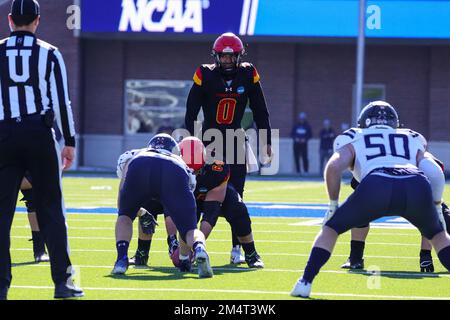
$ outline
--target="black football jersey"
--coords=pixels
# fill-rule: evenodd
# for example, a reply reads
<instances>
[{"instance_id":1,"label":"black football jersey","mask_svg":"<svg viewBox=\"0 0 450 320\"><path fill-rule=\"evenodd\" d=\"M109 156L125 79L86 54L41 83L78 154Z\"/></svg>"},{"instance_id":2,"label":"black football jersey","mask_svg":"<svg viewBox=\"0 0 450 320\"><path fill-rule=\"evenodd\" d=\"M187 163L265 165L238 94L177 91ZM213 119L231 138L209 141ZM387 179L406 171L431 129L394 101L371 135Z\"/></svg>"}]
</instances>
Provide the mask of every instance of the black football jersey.
<instances>
[{"instance_id":1,"label":"black football jersey","mask_svg":"<svg viewBox=\"0 0 450 320\"><path fill-rule=\"evenodd\" d=\"M187 107L185 121L186 128L193 134L194 132L194 123L197 119L198 114L201 108L204 114L203 131L211 128L215 128L225 132L226 129L239 129L248 103L253 113L253 116L258 129L265 129L269 130L268 143L270 144L270 128L269 114L260 82L260 77L255 67L249 63L242 63L233 78L228 82L215 64L207 64L203 65L197 69L194 75L194 83L190 91L187 102Z\"/></svg>"},{"instance_id":2,"label":"black football jersey","mask_svg":"<svg viewBox=\"0 0 450 320\"><path fill-rule=\"evenodd\" d=\"M222 163L224 162L216 161L212 164L207 164L201 169L199 174L196 177L197 181L196 188L194 192L194 195L197 201L203 201L209 191L219 186L224 183L228 182L230 175L230 170L229 165Z\"/></svg>"}]
</instances>

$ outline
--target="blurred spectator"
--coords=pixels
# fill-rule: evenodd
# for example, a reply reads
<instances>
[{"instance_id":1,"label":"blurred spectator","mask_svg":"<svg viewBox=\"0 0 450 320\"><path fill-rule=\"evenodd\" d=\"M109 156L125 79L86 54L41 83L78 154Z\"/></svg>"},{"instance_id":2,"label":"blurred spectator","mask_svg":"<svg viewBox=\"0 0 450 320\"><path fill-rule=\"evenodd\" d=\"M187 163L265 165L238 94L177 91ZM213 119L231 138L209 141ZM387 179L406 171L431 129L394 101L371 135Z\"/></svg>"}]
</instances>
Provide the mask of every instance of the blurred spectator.
<instances>
[{"instance_id":1,"label":"blurred spectator","mask_svg":"<svg viewBox=\"0 0 450 320\"><path fill-rule=\"evenodd\" d=\"M158 129L157 134L164 133L165 133L169 135L173 135L172 134L175 129L171 124L170 121L170 119L164 119L162 124Z\"/></svg>"},{"instance_id":2,"label":"blurred spectator","mask_svg":"<svg viewBox=\"0 0 450 320\"><path fill-rule=\"evenodd\" d=\"M292 129L291 136L294 142L293 148L296 167L297 173L301 173L299 160L300 156L302 158L303 166L305 173L308 173L309 168L308 155L308 141L312 136L312 131L310 126L306 118L306 113L301 112L298 117L298 121L296 125Z\"/></svg>"},{"instance_id":3,"label":"blurred spectator","mask_svg":"<svg viewBox=\"0 0 450 320\"><path fill-rule=\"evenodd\" d=\"M330 120L326 118L323 122L323 127L320 133L320 172L322 175L324 167L324 163L326 163L333 153L333 143L336 136L334 129L331 126Z\"/></svg>"},{"instance_id":4,"label":"blurred spectator","mask_svg":"<svg viewBox=\"0 0 450 320\"><path fill-rule=\"evenodd\" d=\"M344 132L350 128L349 124L347 123L341 123L341 132Z\"/></svg>"}]
</instances>

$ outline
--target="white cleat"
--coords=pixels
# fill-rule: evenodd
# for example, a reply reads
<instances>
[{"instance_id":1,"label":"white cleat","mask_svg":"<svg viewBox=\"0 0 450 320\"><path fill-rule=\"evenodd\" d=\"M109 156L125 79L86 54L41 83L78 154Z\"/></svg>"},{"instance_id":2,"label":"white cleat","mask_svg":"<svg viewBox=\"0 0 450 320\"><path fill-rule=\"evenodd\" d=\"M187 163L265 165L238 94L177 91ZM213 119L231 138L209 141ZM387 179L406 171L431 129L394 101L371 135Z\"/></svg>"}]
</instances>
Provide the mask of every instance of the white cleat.
<instances>
[{"instance_id":1,"label":"white cleat","mask_svg":"<svg viewBox=\"0 0 450 320\"><path fill-rule=\"evenodd\" d=\"M197 247L195 251L195 260L197 264L199 278L209 278L213 277L213 271L210 264L209 257L206 251L206 250L201 247Z\"/></svg>"},{"instance_id":2,"label":"white cleat","mask_svg":"<svg viewBox=\"0 0 450 320\"><path fill-rule=\"evenodd\" d=\"M290 294L292 296L296 297L309 298L310 296L312 284L305 281L301 279L299 279L292 290Z\"/></svg>"},{"instance_id":3,"label":"white cleat","mask_svg":"<svg viewBox=\"0 0 450 320\"><path fill-rule=\"evenodd\" d=\"M238 245L238 246L233 247L231 251L230 262L232 264L238 265L241 264L246 263L245 258L241 251L241 246Z\"/></svg>"}]
</instances>

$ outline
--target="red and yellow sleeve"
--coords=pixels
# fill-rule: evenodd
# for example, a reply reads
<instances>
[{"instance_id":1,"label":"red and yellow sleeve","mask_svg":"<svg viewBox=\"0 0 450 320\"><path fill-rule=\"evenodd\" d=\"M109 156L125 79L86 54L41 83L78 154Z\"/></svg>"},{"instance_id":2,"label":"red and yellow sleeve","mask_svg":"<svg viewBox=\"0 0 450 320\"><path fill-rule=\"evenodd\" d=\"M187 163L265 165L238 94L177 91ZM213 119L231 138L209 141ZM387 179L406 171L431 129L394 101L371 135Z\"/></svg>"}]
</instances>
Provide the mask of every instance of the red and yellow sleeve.
<instances>
[{"instance_id":1,"label":"red and yellow sleeve","mask_svg":"<svg viewBox=\"0 0 450 320\"><path fill-rule=\"evenodd\" d=\"M253 69L253 83L256 83L260 81L260 76L258 72L254 66Z\"/></svg>"},{"instance_id":2,"label":"red and yellow sleeve","mask_svg":"<svg viewBox=\"0 0 450 320\"><path fill-rule=\"evenodd\" d=\"M194 82L199 86L202 86L202 82L203 78L201 68L198 68L195 73L193 77Z\"/></svg>"}]
</instances>

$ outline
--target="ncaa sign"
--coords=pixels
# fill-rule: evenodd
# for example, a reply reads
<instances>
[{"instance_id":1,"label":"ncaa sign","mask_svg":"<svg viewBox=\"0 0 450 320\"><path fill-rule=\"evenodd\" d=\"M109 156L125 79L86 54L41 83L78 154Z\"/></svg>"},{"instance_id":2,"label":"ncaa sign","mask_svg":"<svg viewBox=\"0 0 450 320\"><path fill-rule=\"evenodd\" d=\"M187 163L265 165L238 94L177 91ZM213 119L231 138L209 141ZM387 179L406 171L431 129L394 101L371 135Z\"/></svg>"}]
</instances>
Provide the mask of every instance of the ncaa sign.
<instances>
[{"instance_id":1,"label":"ncaa sign","mask_svg":"<svg viewBox=\"0 0 450 320\"><path fill-rule=\"evenodd\" d=\"M203 24L202 11L209 8L209 0L186 0L183 4L183 0L136 0L122 0L122 13L118 30L122 32L127 32L130 28L132 32L142 32L144 28L148 32L164 32L168 29L173 29L174 32L185 32L186 29L191 29L195 33L203 33Z\"/></svg>"},{"instance_id":2,"label":"ncaa sign","mask_svg":"<svg viewBox=\"0 0 450 320\"><path fill-rule=\"evenodd\" d=\"M130 34L176 33L181 34L208 34L215 35L227 32L233 32L237 34L251 34L250 30L254 29L258 0L79 0L81 4L81 34L115 33Z\"/></svg>"}]
</instances>

